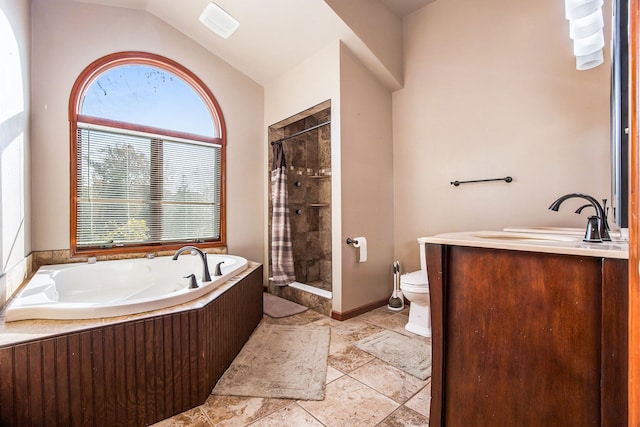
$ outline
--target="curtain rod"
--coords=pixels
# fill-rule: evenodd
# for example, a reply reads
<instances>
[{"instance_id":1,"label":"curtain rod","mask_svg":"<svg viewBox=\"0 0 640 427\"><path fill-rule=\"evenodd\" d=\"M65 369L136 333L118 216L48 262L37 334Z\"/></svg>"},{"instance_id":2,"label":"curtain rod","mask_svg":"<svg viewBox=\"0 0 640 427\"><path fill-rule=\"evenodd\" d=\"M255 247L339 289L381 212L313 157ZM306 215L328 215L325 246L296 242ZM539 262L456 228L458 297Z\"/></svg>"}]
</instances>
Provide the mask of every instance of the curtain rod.
<instances>
[{"instance_id":1,"label":"curtain rod","mask_svg":"<svg viewBox=\"0 0 640 427\"><path fill-rule=\"evenodd\" d=\"M271 144L272 145L278 144L284 141L295 137L300 135L331 123L331 121L330 120L311 127L295 133L291 135L281 138L275 141L272 141Z\"/></svg>"}]
</instances>

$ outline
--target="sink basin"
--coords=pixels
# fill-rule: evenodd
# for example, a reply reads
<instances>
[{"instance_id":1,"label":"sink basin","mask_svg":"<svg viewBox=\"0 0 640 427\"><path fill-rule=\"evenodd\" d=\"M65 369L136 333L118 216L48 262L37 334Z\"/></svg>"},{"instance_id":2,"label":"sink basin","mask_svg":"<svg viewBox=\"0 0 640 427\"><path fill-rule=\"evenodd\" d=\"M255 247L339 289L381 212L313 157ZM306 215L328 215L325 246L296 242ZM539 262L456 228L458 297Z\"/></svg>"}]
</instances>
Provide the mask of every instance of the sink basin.
<instances>
[{"instance_id":1,"label":"sink basin","mask_svg":"<svg viewBox=\"0 0 640 427\"><path fill-rule=\"evenodd\" d=\"M574 235L559 235L553 234L531 233L522 233L506 231L502 231L492 232L488 231L486 232L477 232L472 234L473 237L484 239L516 241L535 241L558 242L573 242L580 239L580 236Z\"/></svg>"},{"instance_id":2,"label":"sink basin","mask_svg":"<svg viewBox=\"0 0 640 427\"><path fill-rule=\"evenodd\" d=\"M504 231L510 232L531 233L544 233L568 235L584 236L585 232L584 228L557 227L547 226L536 226L534 227L512 227L504 228L503 232Z\"/></svg>"},{"instance_id":3,"label":"sink basin","mask_svg":"<svg viewBox=\"0 0 640 427\"><path fill-rule=\"evenodd\" d=\"M544 226L522 227L508 227L503 229L503 231L507 232L544 234L576 236L583 237L585 234L585 229L583 228L560 227ZM609 233L612 239L621 239L622 237L619 230L610 230Z\"/></svg>"}]
</instances>

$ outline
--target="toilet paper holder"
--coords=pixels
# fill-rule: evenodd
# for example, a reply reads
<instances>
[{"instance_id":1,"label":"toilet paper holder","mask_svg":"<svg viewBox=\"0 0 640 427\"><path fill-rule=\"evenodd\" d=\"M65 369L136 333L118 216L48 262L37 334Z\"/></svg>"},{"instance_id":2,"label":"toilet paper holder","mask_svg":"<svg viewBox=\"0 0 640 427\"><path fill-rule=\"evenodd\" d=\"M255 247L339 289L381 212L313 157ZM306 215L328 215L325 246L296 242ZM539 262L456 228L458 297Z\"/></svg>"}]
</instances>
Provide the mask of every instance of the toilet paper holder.
<instances>
[{"instance_id":1,"label":"toilet paper holder","mask_svg":"<svg viewBox=\"0 0 640 427\"><path fill-rule=\"evenodd\" d=\"M367 238L363 236L359 236L354 238L349 237L346 239L346 243L357 249L357 263L363 263L367 261Z\"/></svg>"}]
</instances>

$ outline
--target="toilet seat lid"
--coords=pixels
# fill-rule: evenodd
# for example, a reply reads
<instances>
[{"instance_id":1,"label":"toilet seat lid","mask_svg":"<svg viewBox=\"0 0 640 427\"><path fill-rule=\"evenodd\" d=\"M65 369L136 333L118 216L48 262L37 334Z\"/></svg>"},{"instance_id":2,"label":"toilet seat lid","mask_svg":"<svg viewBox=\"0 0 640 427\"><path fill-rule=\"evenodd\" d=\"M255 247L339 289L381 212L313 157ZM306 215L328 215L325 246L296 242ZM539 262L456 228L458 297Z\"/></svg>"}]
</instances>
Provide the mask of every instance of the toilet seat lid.
<instances>
[{"instance_id":1,"label":"toilet seat lid","mask_svg":"<svg viewBox=\"0 0 640 427\"><path fill-rule=\"evenodd\" d=\"M401 275L400 281L402 285L403 284L413 286L428 286L428 279L426 269L417 271Z\"/></svg>"}]
</instances>

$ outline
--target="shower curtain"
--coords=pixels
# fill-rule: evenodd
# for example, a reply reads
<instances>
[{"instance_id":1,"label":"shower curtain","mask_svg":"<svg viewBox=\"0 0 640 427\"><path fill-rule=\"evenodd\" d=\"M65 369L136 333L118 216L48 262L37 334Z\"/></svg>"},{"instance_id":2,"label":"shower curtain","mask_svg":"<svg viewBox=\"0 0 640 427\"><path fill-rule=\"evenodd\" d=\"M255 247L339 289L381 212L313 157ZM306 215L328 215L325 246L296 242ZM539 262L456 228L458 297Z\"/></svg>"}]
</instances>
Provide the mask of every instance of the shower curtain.
<instances>
[{"instance_id":1,"label":"shower curtain","mask_svg":"<svg viewBox=\"0 0 640 427\"><path fill-rule=\"evenodd\" d=\"M272 195L272 235L271 258L273 278L273 283L278 286L285 286L294 281L295 277L293 259L289 215L286 162L282 142L273 144L273 165L271 173Z\"/></svg>"}]
</instances>

